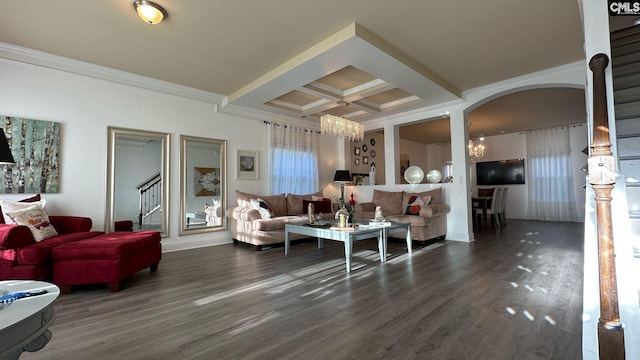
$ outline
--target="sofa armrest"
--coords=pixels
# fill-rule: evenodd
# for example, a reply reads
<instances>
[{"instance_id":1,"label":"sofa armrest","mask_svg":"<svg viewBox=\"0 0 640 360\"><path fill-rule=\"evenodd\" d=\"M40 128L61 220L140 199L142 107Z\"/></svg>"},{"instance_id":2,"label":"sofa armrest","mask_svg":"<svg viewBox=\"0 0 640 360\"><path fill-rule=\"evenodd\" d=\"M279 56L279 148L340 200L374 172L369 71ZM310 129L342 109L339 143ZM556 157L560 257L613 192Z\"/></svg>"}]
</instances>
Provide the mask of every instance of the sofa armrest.
<instances>
[{"instance_id":1,"label":"sofa armrest","mask_svg":"<svg viewBox=\"0 0 640 360\"><path fill-rule=\"evenodd\" d=\"M92 221L89 217L69 216L60 215L54 216L49 215L50 222L54 227L59 234L66 234L71 233L86 232L91 230L92 226Z\"/></svg>"},{"instance_id":2,"label":"sofa armrest","mask_svg":"<svg viewBox=\"0 0 640 360\"><path fill-rule=\"evenodd\" d=\"M356 214L362 213L375 212L376 204L373 202L364 202L360 203L356 203L355 208Z\"/></svg>"},{"instance_id":3,"label":"sofa armrest","mask_svg":"<svg viewBox=\"0 0 640 360\"><path fill-rule=\"evenodd\" d=\"M32 233L28 227L14 224L0 224L0 249L15 249L19 248L35 243Z\"/></svg>"},{"instance_id":4,"label":"sofa armrest","mask_svg":"<svg viewBox=\"0 0 640 360\"><path fill-rule=\"evenodd\" d=\"M431 205L424 206L421 208L420 213L419 215L425 217L432 217L444 215L448 214L450 211L450 207L446 204L429 204Z\"/></svg>"},{"instance_id":5,"label":"sofa armrest","mask_svg":"<svg viewBox=\"0 0 640 360\"><path fill-rule=\"evenodd\" d=\"M262 218L258 210L242 206L238 206L233 208L227 209L226 216L235 220L240 221L251 221L258 220Z\"/></svg>"}]
</instances>

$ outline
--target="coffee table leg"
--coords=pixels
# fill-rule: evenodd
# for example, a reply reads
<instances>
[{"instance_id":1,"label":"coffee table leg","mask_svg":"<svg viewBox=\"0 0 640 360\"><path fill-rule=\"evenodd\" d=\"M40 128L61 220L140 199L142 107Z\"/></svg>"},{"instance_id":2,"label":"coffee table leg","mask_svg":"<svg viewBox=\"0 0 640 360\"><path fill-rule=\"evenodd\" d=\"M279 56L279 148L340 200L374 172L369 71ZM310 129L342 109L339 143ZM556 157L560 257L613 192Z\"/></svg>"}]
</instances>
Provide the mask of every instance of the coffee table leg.
<instances>
[{"instance_id":1,"label":"coffee table leg","mask_svg":"<svg viewBox=\"0 0 640 360\"><path fill-rule=\"evenodd\" d=\"M290 243L289 234L289 232L285 230L285 255L288 255Z\"/></svg>"},{"instance_id":2,"label":"coffee table leg","mask_svg":"<svg viewBox=\"0 0 640 360\"><path fill-rule=\"evenodd\" d=\"M410 225L407 225L406 239L407 245L408 253L411 253L412 251L412 243L410 229Z\"/></svg>"},{"instance_id":3,"label":"coffee table leg","mask_svg":"<svg viewBox=\"0 0 640 360\"><path fill-rule=\"evenodd\" d=\"M318 244L318 249L323 249L324 247L324 238L317 237L319 238L317 238Z\"/></svg>"},{"instance_id":4,"label":"coffee table leg","mask_svg":"<svg viewBox=\"0 0 640 360\"><path fill-rule=\"evenodd\" d=\"M344 242L345 249L346 267L346 271L349 272L351 271L351 267L352 247L353 243L352 239L348 239L348 240Z\"/></svg>"},{"instance_id":5,"label":"coffee table leg","mask_svg":"<svg viewBox=\"0 0 640 360\"><path fill-rule=\"evenodd\" d=\"M387 234L386 229L383 228L379 231L378 236L378 244L380 259L381 262L386 262L387 254Z\"/></svg>"}]
</instances>

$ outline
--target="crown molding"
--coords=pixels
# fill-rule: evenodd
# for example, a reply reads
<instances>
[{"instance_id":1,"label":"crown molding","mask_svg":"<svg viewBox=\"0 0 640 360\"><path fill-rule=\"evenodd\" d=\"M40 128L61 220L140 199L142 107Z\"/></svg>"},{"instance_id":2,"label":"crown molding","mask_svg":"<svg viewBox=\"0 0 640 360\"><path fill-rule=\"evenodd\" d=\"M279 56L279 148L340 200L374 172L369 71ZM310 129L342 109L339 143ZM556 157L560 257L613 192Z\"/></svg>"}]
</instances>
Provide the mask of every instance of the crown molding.
<instances>
[{"instance_id":1,"label":"crown molding","mask_svg":"<svg viewBox=\"0 0 640 360\"><path fill-rule=\"evenodd\" d=\"M144 76L72 59L6 43L0 42L0 58L74 74L131 86L149 90L219 105L225 101L226 96Z\"/></svg>"},{"instance_id":2,"label":"crown molding","mask_svg":"<svg viewBox=\"0 0 640 360\"><path fill-rule=\"evenodd\" d=\"M298 127L307 128L315 130L320 130L320 121L314 122L315 117L303 118L299 118L276 114L274 113L232 104L228 104L217 109L219 113L262 122L273 122L285 124Z\"/></svg>"}]
</instances>

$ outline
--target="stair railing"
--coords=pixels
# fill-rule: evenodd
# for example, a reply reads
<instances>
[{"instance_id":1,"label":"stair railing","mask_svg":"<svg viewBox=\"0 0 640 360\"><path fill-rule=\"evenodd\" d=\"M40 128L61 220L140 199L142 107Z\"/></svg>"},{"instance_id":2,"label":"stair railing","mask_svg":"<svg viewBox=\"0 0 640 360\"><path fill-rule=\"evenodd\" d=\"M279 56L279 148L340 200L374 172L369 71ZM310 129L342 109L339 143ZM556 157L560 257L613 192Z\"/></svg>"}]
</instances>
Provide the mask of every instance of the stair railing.
<instances>
[{"instance_id":1,"label":"stair railing","mask_svg":"<svg viewBox=\"0 0 640 360\"><path fill-rule=\"evenodd\" d=\"M609 132L605 74L605 70L609 63L609 57L604 54L596 54L590 60L589 67L593 73L593 141L590 146L592 150L588 162L588 177L595 194L598 247L600 310L598 325L599 359L625 359L624 332L620 319L617 286L611 210L611 196L615 181L615 159L612 152Z\"/></svg>"},{"instance_id":2,"label":"stair railing","mask_svg":"<svg viewBox=\"0 0 640 360\"><path fill-rule=\"evenodd\" d=\"M139 203L138 222L140 226L142 226L145 218L157 211L160 207L162 199L162 181L161 174L159 173L151 177L138 186L137 188L139 192Z\"/></svg>"}]
</instances>

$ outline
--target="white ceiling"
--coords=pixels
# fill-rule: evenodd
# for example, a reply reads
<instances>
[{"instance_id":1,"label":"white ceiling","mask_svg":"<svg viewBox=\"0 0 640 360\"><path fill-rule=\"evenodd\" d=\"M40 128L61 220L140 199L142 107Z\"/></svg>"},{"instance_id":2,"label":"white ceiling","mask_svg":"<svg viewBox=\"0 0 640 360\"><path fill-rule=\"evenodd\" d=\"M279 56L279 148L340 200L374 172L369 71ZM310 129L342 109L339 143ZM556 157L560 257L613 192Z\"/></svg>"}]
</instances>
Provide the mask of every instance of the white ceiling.
<instances>
[{"instance_id":1,"label":"white ceiling","mask_svg":"<svg viewBox=\"0 0 640 360\"><path fill-rule=\"evenodd\" d=\"M453 0L446 1L384 0L283 0L263 1L157 0L170 14L160 25L147 25L138 19L130 0L89 2L78 0L36 1L0 0L0 41L228 96L229 103L301 118L302 122L315 121L323 113L348 114L355 119L365 122L389 114L459 98L465 90L583 59L583 38L578 2L550 0L528 1L487 0L483 1ZM528 97L524 103L514 98L510 102L528 106L499 115L504 120L530 119L527 114L557 106L575 105L575 89L551 96L529 93L519 94ZM491 120L472 120L471 130L480 129L482 123L489 122L504 131L512 131L505 123L494 116ZM335 103L344 98L352 104L348 110L336 107ZM478 110L478 119L490 117L488 103L483 111ZM337 78L340 73L356 73L355 77ZM347 84L339 92L332 84Z\"/></svg>"}]
</instances>

